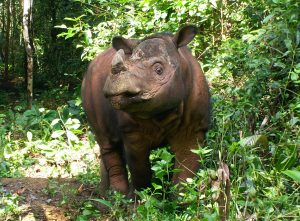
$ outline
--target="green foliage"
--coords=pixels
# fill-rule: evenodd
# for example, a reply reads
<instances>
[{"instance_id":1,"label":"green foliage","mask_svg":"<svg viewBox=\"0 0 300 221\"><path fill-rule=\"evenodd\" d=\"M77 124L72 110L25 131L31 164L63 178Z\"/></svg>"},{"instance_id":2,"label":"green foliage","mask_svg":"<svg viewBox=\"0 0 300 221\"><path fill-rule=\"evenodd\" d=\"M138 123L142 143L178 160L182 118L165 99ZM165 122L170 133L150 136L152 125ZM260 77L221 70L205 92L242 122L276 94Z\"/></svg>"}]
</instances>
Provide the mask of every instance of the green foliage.
<instances>
[{"instance_id":1,"label":"green foliage","mask_svg":"<svg viewBox=\"0 0 300 221\"><path fill-rule=\"evenodd\" d=\"M48 1L37 1L34 18L36 32L41 33L34 41L40 81L45 82L56 76L59 82L53 93L45 92L37 96L41 103L35 105L32 110L24 111L23 104L11 105L1 105L0 122L0 176L20 176L29 171L38 162L43 164L52 171L48 176L77 176L81 182L96 185L99 179L98 163L95 159L95 141L86 125L86 121L78 99L69 100L72 87L63 87L71 82L79 82L79 65L85 70L85 63L80 63L80 53L83 60L91 60L98 53L109 47L114 36L121 35L130 38L141 38L154 32L165 31L175 32L182 24L191 23L199 26L200 33L190 45L195 56L199 59L210 83L213 107L212 127L208 134L206 146L192 151L200 156L201 168L195 176L180 187L181 191L170 182L172 174L178 172L173 169L174 157L167 148L159 149L151 154L153 176L152 187L136 193L138 197L134 202L117 193L111 192L108 198L85 201L77 214L77 220L115 219L120 220L219 220L221 215L222 197L226 191L220 171L225 168L224 163L228 165L231 195L230 199L229 220L296 220L300 215L299 189L300 105L300 31L300 18L299 1L295 0L242 1L200 0L191 1L151 0L134 1L116 0L75 0L73 1L57 1L52 9ZM46 11L56 9L56 20L44 26L43 16L54 18ZM104 214L94 206L95 202L109 210L109 214ZM7 104L11 103L9 93L0 95ZM54 184L47 191L54 194L58 187Z\"/></svg>"},{"instance_id":2,"label":"green foliage","mask_svg":"<svg viewBox=\"0 0 300 221\"><path fill-rule=\"evenodd\" d=\"M13 194L6 192L0 185L0 196L1 194L0 201L0 220L15 220L16 218L21 212L23 208L20 206L19 205L20 198L17 194Z\"/></svg>"},{"instance_id":3,"label":"green foliage","mask_svg":"<svg viewBox=\"0 0 300 221\"><path fill-rule=\"evenodd\" d=\"M298 170L285 170L287 171L283 171L283 173L290 177L294 180L298 182L299 184L300 180L300 171Z\"/></svg>"},{"instance_id":4,"label":"green foliage","mask_svg":"<svg viewBox=\"0 0 300 221\"><path fill-rule=\"evenodd\" d=\"M85 70L80 58L80 52L73 45L72 40L66 41L57 37L60 30L55 28L55 26L60 24L64 17L78 13L80 9L74 5L73 1L49 1L37 0L33 2L33 25L34 33L32 37L33 38L34 52L34 84L36 88L43 88L47 87L54 88L63 85L69 86L71 88L76 87L80 82L80 77ZM55 81L51 80L55 78Z\"/></svg>"},{"instance_id":5,"label":"green foliage","mask_svg":"<svg viewBox=\"0 0 300 221\"><path fill-rule=\"evenodd\" d=\"M75 37L77 40L75 43L77 47L83 48L82 59L90 60L98 53L104 50L111 44L111 39L118 34L128 38L136 37L140 38L150 33L162 31L175 31L184 24L191 23L199 26L201 30L199 35L193 43L193 49L198 56L202 56L206 53L210 54L217 48L220 41L225 38L229 28L227 26L240 23L243 18L240 8L236 7L238 3L230 2L224 4L220 1L206 1L202 0L190 1L183 1L179 0L173 1L168 0L156 1L149 0L135 1L116 1L103 1L93 0L89 1L82 0L76 1L82 8L82 14L75 17L66 17L63 25L56 26L67 30L58 35L67 39ZM230 14L236 14L231 18Z\"/></svg>"},{"instance_id":6,"label":"green foliage","mask_svg":"<svg viewBox=\"0 0 300 221\"><path fill-rule=\"evenodd\" d=\"M85 221L92 220L93 218L95 219L101 216L101 214L94 205L90 202L85 202L81 208L80 213L77 215L76 220L77 221Z\"/></svg>"},{"instance_id":7,"label":"green foliage","mask_svg":"<svg viewBox=\"0 0 300 221\"><path fill-rule=\"evenodd\" d=\"M16 106L12 109L9 109L1 114L0 123L1 150L0 154L1 164L0 176L4 177L19 176L32 173L36 170L40 170L43 176L64 176L77 175L88 172L92 168L96 168L97 162L92 162L96 155L93 153L94 139L90 133L86 137L86 124L82 124L85 120L81 105L80 99L68 101L68 104L60 106L55 110L40 108L35 104L31 110L22 111L24 106ZM81 148L92 145L84 150ZM89 174L95 174L95 172L90 172ZM89 163L90 167L86 167Z\"/></svg>"}]
</instances>

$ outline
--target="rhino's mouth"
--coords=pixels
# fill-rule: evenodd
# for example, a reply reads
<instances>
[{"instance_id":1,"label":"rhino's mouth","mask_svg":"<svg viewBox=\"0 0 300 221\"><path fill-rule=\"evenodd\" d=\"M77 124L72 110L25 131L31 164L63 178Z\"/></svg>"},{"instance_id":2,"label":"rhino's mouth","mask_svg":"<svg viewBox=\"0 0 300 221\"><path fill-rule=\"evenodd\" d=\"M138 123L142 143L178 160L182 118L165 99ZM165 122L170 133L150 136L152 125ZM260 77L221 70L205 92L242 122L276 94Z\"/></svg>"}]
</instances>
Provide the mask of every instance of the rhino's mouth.
<instances>
[{"instance_id":1,"label":"rhino's mouth","mask_svg":"<svg viewBox=\"0 0 300 221\"><path fill-rule=\"evenodd\" d=\"M129 94L124 93L124 94L117 95L111 96L109 98L113 108L120 110L131 110L135 109L136 106L147 101L148 100L141 97L143 96L139 95L135 95Z\"/></svg>"}]
</instances>

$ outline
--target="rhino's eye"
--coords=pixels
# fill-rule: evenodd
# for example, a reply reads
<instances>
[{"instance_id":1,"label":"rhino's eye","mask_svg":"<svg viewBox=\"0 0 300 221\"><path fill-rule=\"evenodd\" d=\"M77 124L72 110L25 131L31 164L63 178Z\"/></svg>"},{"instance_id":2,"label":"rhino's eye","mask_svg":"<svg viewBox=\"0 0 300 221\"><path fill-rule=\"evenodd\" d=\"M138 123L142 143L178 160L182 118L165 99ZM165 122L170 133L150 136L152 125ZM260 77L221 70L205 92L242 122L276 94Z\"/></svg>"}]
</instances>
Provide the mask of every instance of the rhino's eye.
<instances>
[{"instance_id":1,"label":"rhino's eye","mask_svg":"<svg viewBox=\"0 0 300 221\"><path fill-rule=\"evenodd\" d=\"M156 63L153 67L154 67L154 72L155 70L156 74L160 75L163 74L163 68L161 64L160 63Z\"/></svg>"}]
</instances>

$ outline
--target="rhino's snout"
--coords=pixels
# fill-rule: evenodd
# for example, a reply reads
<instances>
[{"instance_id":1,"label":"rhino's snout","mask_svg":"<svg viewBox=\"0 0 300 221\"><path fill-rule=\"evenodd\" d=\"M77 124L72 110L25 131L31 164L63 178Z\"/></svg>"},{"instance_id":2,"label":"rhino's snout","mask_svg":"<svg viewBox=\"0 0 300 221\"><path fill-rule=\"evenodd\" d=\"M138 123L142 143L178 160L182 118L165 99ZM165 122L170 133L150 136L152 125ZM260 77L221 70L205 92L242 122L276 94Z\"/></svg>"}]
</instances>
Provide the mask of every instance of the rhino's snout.
<instances>
[{"instance_id":1,"label":"rhino's snout","mask_svg":"<svg viewBox=\"0 0 300 221\"><path fill-rule=\"evenodd\" d=\"M119 89L113 90L105 84L104 89L103 87L104 96L107 98L109 98L117 96L121 96L129 98L137 96L141 93L141 89L137 87L131 88L126 89L122 90Z\"/></svg>"},{"instance_id":2,"label":"rhino's snout","mask_svg":"<svg viewBox=\"0 0 300 221\"><path fill-rule=\"evenodd\" d=\"M130 73L123 73L123 74L115 76L116 75L110 75L107 79L104 86L103 90L104 96L108 98L121 95L125 97L129 98L137 96L142 93L141 92L141 87L139 87L137 82L135 82Z\"/></svg>"},{"instance_id":3,"label":"rhino's snout","mask_svg":"<svg viewBox=\"0 0 300 221\"><path fill-rule=\"evenodd\" d=\"M103 91L105 97L109 99L112 105L115 109L122 109L127 107L134 103L139 103L141 100L141 89L128 81L119 81L117 80L115 81L110 78L108 78L104 86ZM119 76L121 75L116 75Z\"/></svg>"}]
</instances>

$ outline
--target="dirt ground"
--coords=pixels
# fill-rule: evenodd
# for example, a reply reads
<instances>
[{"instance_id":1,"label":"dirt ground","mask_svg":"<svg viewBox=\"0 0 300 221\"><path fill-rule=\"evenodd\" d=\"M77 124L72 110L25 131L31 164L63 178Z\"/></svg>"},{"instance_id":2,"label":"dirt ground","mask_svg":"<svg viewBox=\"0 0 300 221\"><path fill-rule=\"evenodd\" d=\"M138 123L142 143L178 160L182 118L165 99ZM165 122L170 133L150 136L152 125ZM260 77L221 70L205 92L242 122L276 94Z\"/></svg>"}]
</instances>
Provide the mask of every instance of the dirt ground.
<instances>
[{"instance_id":1,"label":"dirt ground","mask_svg":"<svg viewBox=\"0 0 300 221\"><path fill-rule=\"evenodd\" d=\"M19 195L21 199L20 205L24 208L19 220L26 221L60 221L73 220L78 212L78 209L84 200L93 197L93 191L84 186L84 185L73 179L58 179L36 178L0 178L0 182L4 190L8 192L14 193Z\"/></svg>"}]
</instances>

